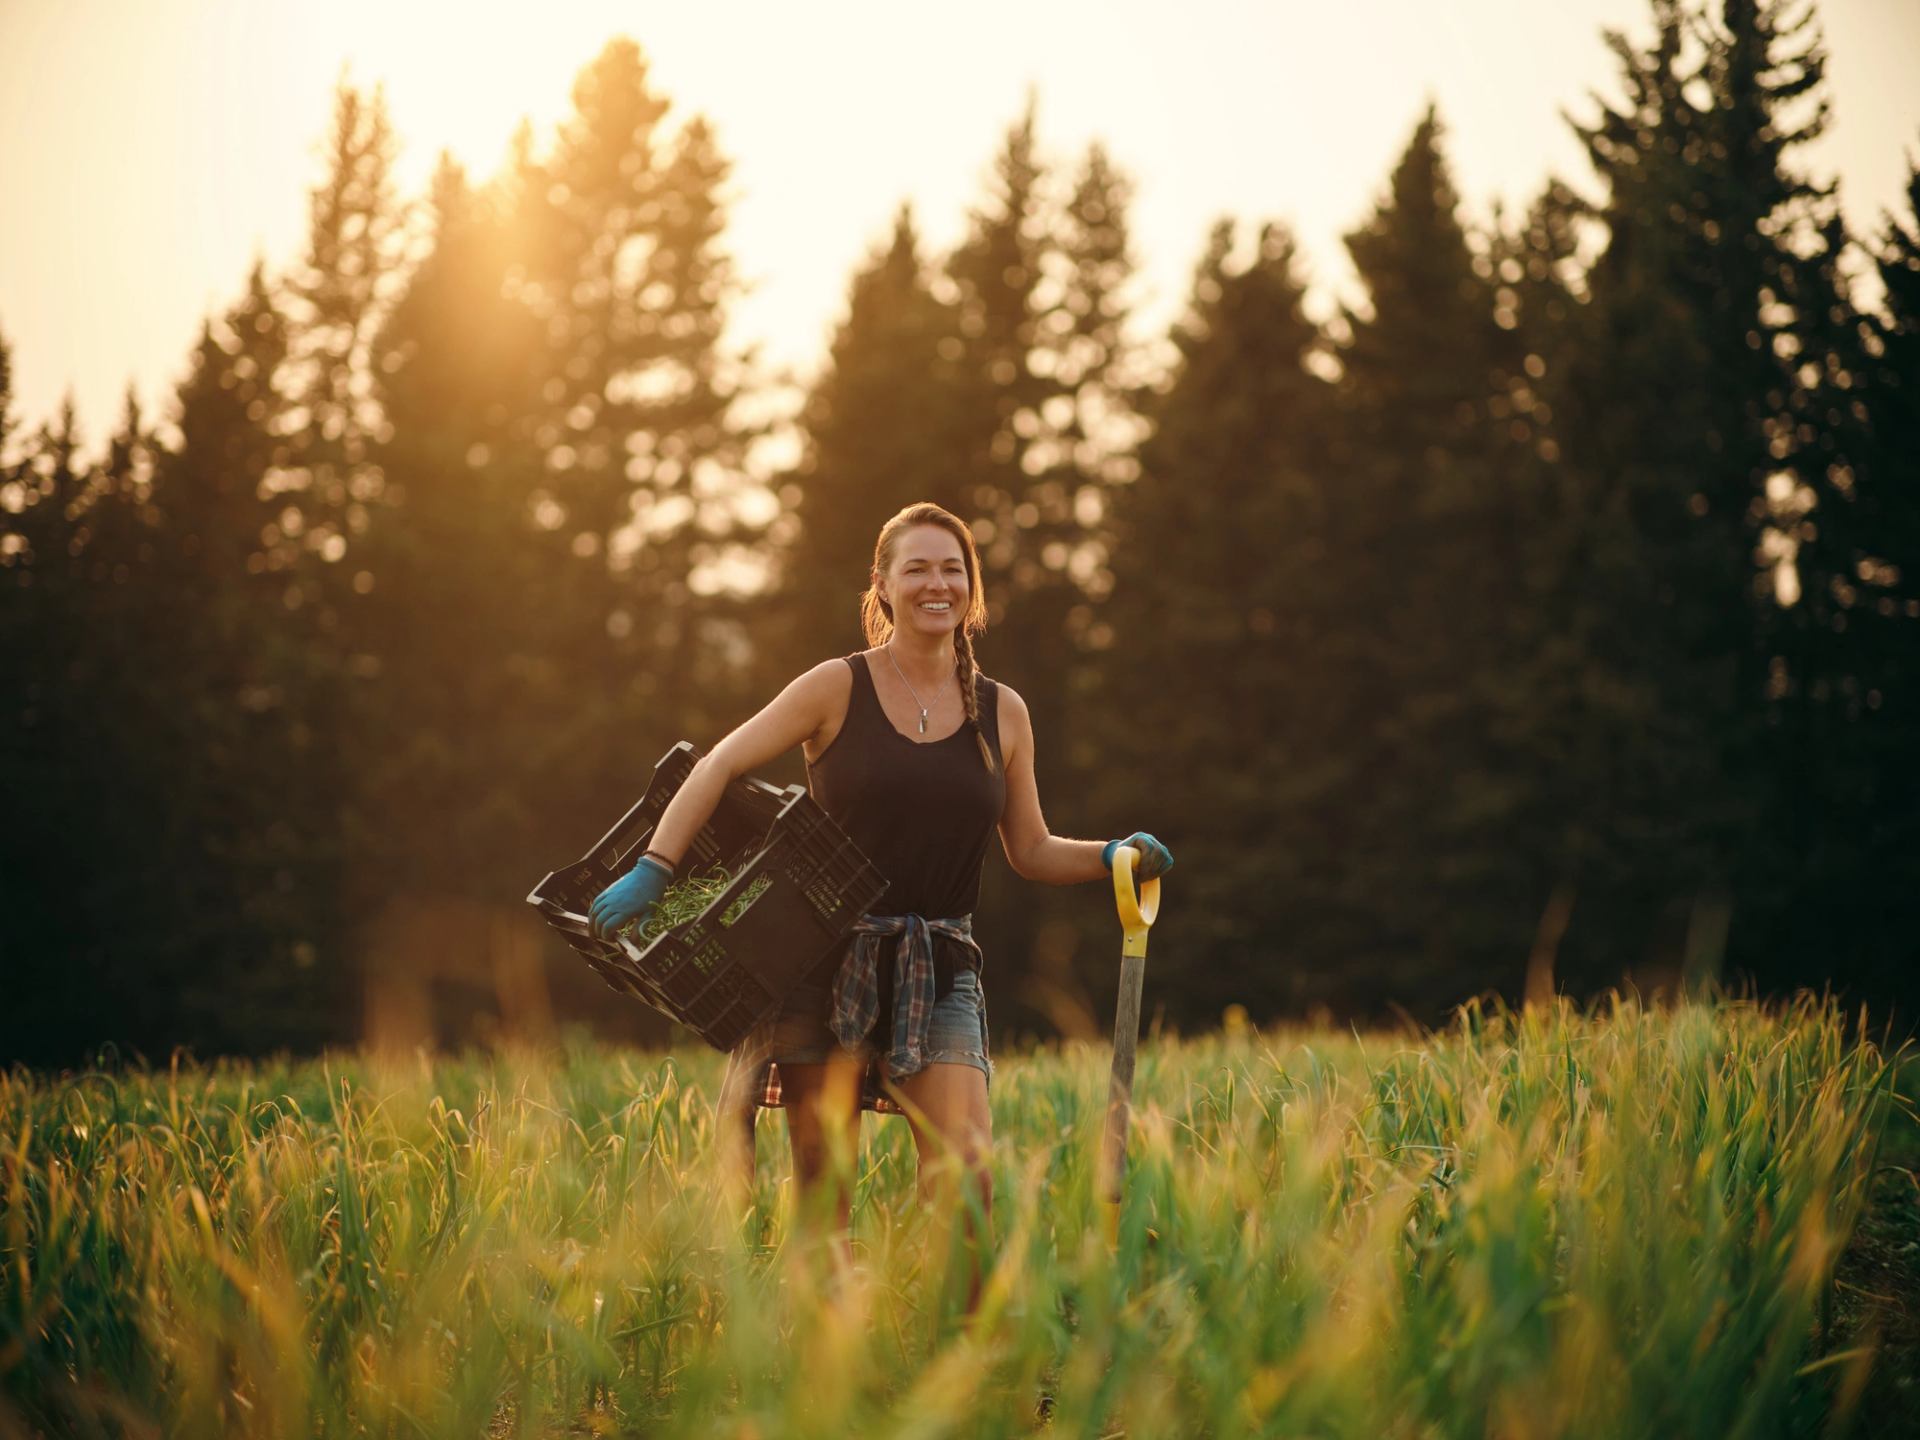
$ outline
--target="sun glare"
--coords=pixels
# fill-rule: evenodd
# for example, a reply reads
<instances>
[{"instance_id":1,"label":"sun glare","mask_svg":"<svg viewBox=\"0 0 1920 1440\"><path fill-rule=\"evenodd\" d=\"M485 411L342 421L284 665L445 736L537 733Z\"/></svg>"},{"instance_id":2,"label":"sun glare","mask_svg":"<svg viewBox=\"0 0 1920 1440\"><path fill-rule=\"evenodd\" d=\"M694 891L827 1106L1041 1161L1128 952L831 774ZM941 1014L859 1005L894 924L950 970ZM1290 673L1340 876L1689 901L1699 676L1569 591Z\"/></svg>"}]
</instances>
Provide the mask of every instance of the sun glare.
<instances>
[{"instance_id":1,"label":"sun glare","mask_svg":"<svg viewBox=\"0 0 1920 1440\"><path fill-rule=\"evenodd\" d=\"M490 177L506 157L515 130L524 118L532 122L538 140L568 111L572 78L595 51L593 42L575 29L604 38L620 30L618 7L590 7L608 12L590 25L536 23L527 9L505 12L477 6L472 12L358 3L336 9L283 11L291 45L310 46L321 56L342 56L341 35L353 37L340 63L358 86L382 85L402 146L400 176L425 177L441 151L451 151L476 181Z\"/></svg>"}]
</instances>

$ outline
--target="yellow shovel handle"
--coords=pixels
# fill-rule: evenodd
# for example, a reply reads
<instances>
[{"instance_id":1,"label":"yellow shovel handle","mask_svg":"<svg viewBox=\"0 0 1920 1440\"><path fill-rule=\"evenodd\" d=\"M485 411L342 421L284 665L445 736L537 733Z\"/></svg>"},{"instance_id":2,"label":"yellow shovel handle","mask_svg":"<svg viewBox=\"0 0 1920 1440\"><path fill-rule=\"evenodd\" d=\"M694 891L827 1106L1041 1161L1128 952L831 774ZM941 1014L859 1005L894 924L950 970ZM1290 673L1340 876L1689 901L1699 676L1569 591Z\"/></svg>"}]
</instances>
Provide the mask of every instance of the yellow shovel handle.
<instances>
[{"instance_id":1,"label":"yellow shovel handle","mask_svg":"<svg viewBox=\"0 0 1920 1440\"><path fill-rule=\"evenodd\" d=\"M1116 847L1113 857L1113 875L1116 904L1124 936L1123 956L1145 956L1148 933L1157 916L1160 899L1160 878L1156 876L1140 885L1136 893L1134 870L1140 854L1133 846Z\"/></svg>"}]
</instances>

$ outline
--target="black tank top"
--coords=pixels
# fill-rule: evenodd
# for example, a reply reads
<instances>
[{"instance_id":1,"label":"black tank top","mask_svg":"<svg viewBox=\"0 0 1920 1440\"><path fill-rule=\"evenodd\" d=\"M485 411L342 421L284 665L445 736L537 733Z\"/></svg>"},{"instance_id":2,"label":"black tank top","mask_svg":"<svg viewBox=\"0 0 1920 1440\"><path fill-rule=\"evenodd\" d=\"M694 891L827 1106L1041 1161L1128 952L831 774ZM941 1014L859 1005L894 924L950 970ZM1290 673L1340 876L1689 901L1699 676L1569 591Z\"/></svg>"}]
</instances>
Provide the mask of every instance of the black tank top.
<instances>
[{"instance_id":1,"label":"black tank top","mask_svg":"<svg viewBox=\"0 0 1920 1440\"><path fill-rule=\"evenodd\" d=\"M882 709L863 654L844 657L854 673L845 722L828 749L807 767L810 794L889 880L889 888L870 911L880 915L917 914L932 920L970 914L978 900L983 861L1004 809L1005 783L997 719L997 686L983 675L976 682L980 723L996 765L988 772L970 726L963 723L953 735L931 743L918 742L897 730ZM950 969L935 946L941 990L950 989Z\"/></svg>"}]
</instances>

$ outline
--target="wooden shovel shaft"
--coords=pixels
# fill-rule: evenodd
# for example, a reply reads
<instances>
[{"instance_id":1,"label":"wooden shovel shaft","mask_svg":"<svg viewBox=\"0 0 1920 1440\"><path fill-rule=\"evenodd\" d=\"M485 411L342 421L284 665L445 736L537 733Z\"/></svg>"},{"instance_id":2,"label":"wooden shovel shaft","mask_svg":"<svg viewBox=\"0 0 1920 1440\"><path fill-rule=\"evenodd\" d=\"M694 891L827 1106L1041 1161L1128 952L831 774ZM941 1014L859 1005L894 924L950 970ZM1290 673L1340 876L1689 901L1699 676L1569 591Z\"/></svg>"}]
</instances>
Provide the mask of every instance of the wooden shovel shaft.
<instances>
[{"instance_id":1,"label":"wooden shovel shaft","mask_svg":"<svg viewBox=\"0 0 1920 1440\"><path fill-rule=\"evenodd\" d=\"M1112 859L1115 901L1123 932L1122 960L1116 1014L1107 1121L1097 1179L1105 1207L1109 1244L1117 1244L1119 1208L1124 1186L1126 1153L1148 934L1159 910L1160 882L1157 876L1136 888L1134 880L1138 851L1124 844L1114 851Z\"/></svg>"},{"instance_id":2,"label":"wooden shovel shaft","mask_svg":"<svg viewBox=\"0 0 1920 1440\"><path fill-rule=\"evenodd\" d=\"M1123 954L1116 1014L1107 1120L1103 1149L1102 1180L1103 1197L1111 1204L1119 1204L1124 1186L1126 1148L1144 979L1145 954Z\"/></svg>"}]
</instances>

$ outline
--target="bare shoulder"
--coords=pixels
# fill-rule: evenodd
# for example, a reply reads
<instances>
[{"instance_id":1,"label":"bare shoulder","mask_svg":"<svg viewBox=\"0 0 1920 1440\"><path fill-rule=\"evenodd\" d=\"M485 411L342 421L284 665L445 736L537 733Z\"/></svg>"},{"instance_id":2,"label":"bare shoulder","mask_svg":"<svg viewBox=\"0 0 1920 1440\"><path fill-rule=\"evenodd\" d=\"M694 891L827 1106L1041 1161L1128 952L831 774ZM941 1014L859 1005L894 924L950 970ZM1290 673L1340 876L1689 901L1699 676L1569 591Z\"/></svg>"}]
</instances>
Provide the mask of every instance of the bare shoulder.
<instances>
[{"instance_id":1,"label":"bare shoulder","mask_svg":"<svg viewBox=\"0 0 1920 1440\"><path fill-rule=\"evenodd\" d=\"M815 722L802 743L803 754L810 765L833 743L844 723L852 695L853 674L851 666L842 658L831 658L816 665L795 679L788 689L803 700L806 712Z\"/></svg>"},{"instance_id":2,"label":"bare shoulder","mask_svg":"<svg viewBox=\"0 0 1920 1440\"><path fill-rule=\"evenodd\" d=\"M1003 682L995 681L997 700L997 716L1003 743L1031 735L1031 718L1027 703L1013 687Z\"/></svg>"},{"instance_id":3,"label":"bare shoulder","mask_svg":"<svg viewBox=\"0 0 1920 1440\"><path fill-rule=\"evenodd\" d=\"M842 658L831 658L815 665L797 676L787 688L787 694L802 704L809 714L814 715L822 726L835 724L844 713L852 691L852 669Z\"/></svg>"},{"instance_id":4,"label":"bare shoulder","mask_svg":"<svg viewBox=\"0 0 1920 1440\"><path fill-rule=\"evenodd\" d=\"M850 687L847 666L837 659L814 666L796 677L756 714L722 739L712 752L712 758L731 776L746 774L798 746L803 746L829 729L837 730L846 710Z\"/></svg>"},{"instance_id":5,"label":"bare shoulder","mask_svg":"<svg viewBox=\"0 0 1920 1440\"><path fill-rule=\"evenodd\" d=\"M820 662L798 676L789 688L798 687L808 692L830 697L836 693L844 695L851 689L852 670L842 657L834 657Z\"/></svg>"}]
</instances>

